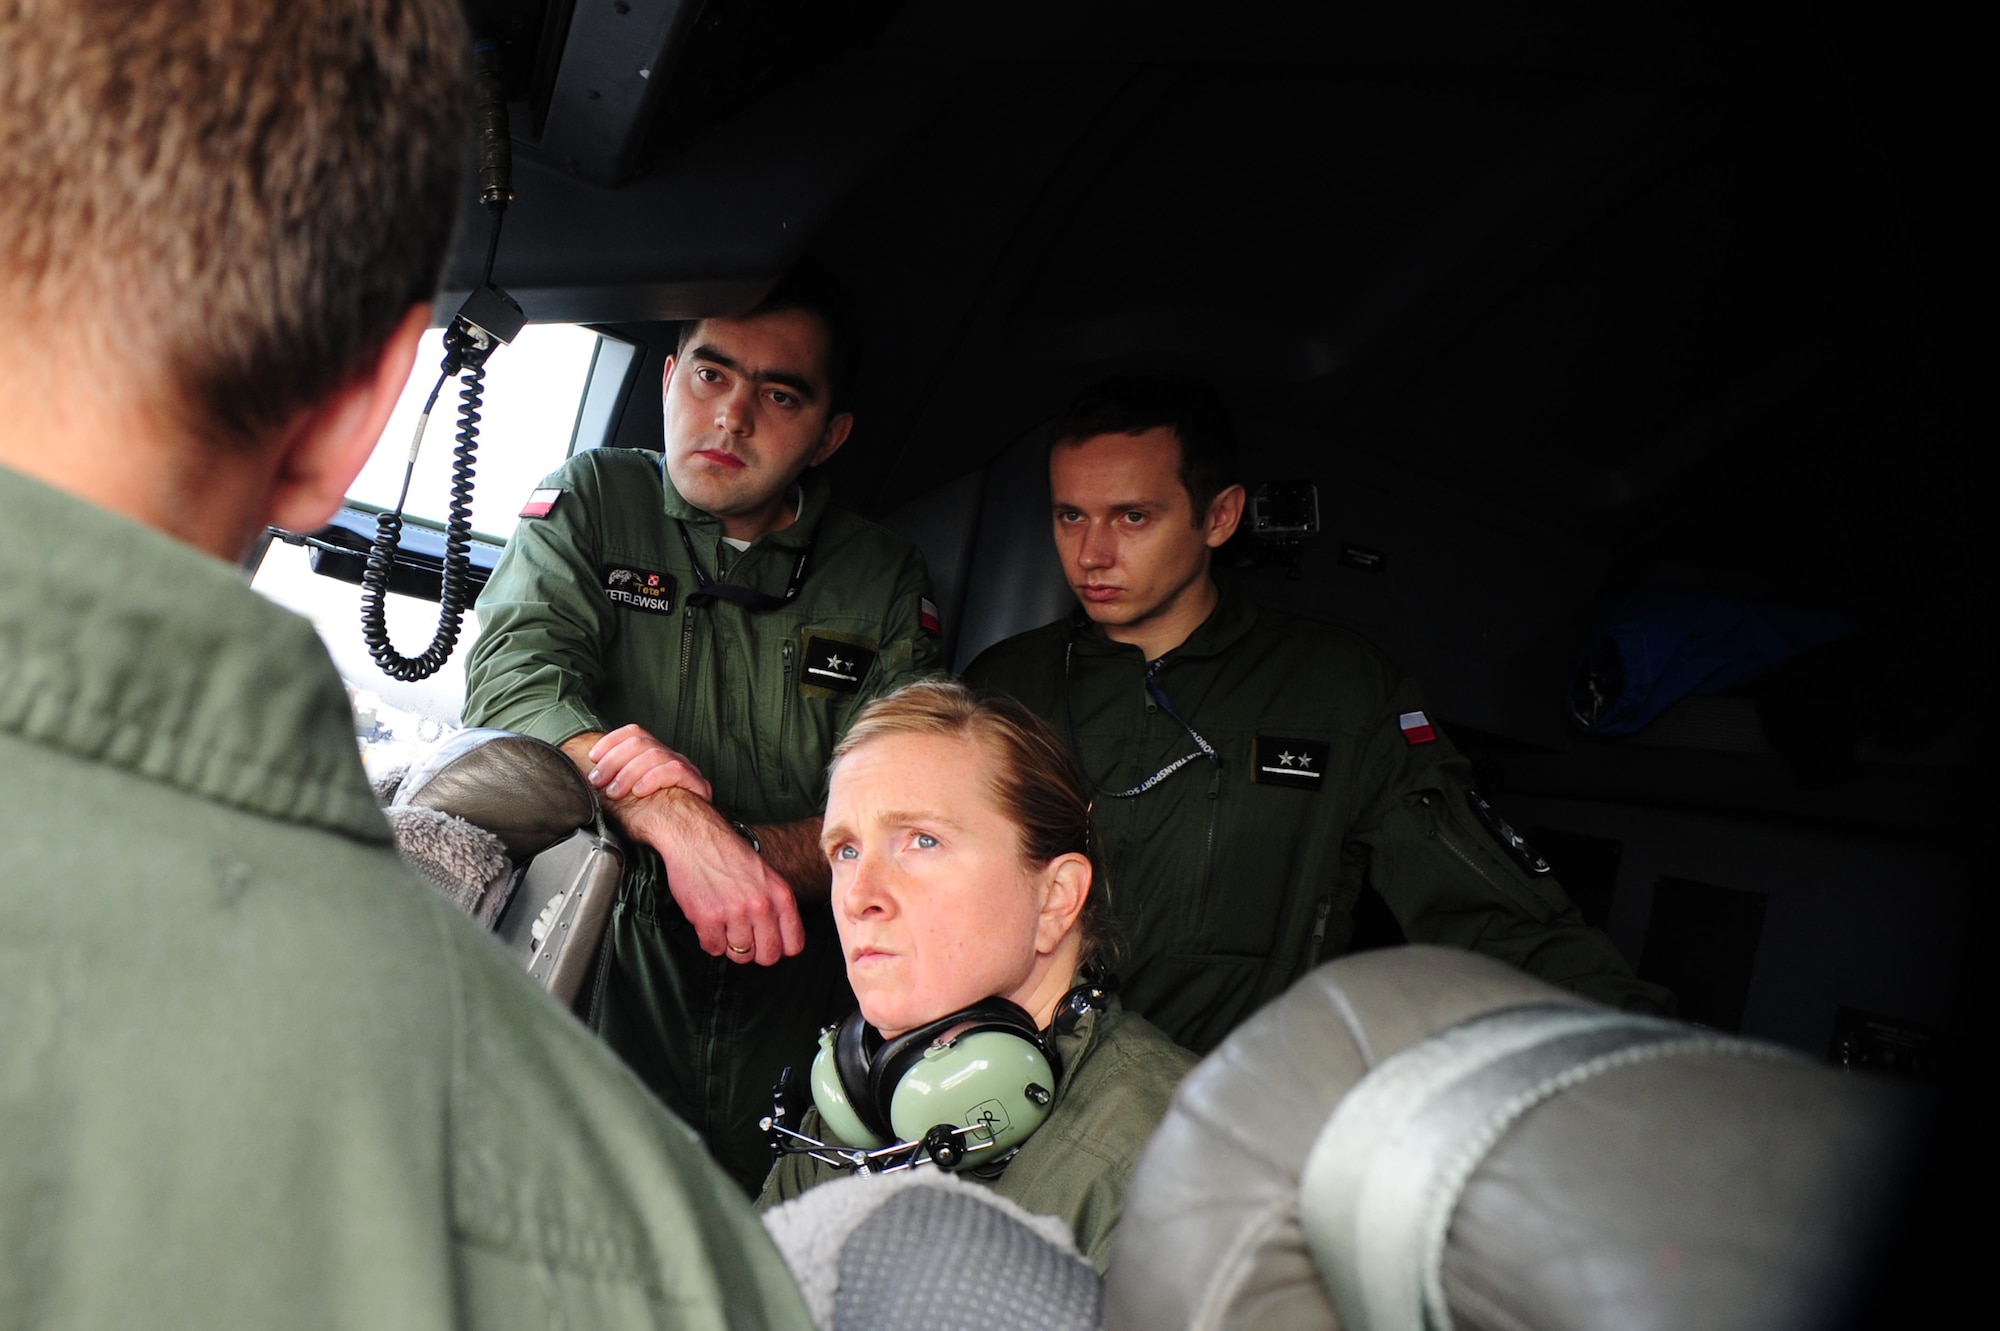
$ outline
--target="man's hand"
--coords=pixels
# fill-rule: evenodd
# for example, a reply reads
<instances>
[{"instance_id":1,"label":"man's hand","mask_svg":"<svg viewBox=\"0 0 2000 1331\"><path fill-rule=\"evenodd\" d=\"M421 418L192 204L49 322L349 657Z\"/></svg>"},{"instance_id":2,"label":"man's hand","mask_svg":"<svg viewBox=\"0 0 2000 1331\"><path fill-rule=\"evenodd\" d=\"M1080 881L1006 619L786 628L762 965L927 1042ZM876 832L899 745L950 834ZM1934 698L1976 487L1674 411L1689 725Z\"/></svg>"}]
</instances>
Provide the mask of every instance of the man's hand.
<instances>
[{"instance_id":1,"label":"man's hand","mask_svg":"<svg viewBox=\"0 0 2000 1331\"><path fill-rule=\"evenodd\" d=\"M769 965L803 950L804 932L793 890L779 870L760 856L711 805L712 788L693 763L634 724L606 733L584 733L560 745L597 791L607 810L629 835L654 847L667 870L669 892L694 927L704 951L743 964ZM811 821L808 850L822 878L827 870L817 851L817 819ZM789 852L798 838L779 835L775 846Z\"/></svg>"},{"instance_id":2,"label":"man's hand","mask_svg":"<svg viewBox=\"0 0 2000 1331\"><path fill-rule=\"evenodd\" d=\"M691 760L657 740L635 723L602 735L577 737L564 746L574 761L579 756L573 747L589 741L578 764L588 781L605 799L615 804L625 798L641 798L670 789L684 790L704 801L713 801L712 786Z\"/></svg>"},{"instance_id":3,"label":"man's hand","mask_svg":"<svg viewBox=\"0 0 2000 1331\"><path fill-rule=\"evenodd\" d=\"M646 797L625 797L616 812L629 833L653 846L666 868L668 890L695 929L704 951L741 963L770 965L804 950L804 930L792 888L707 801L684 789L671 789Z\"/></svg>"}]
</instances>

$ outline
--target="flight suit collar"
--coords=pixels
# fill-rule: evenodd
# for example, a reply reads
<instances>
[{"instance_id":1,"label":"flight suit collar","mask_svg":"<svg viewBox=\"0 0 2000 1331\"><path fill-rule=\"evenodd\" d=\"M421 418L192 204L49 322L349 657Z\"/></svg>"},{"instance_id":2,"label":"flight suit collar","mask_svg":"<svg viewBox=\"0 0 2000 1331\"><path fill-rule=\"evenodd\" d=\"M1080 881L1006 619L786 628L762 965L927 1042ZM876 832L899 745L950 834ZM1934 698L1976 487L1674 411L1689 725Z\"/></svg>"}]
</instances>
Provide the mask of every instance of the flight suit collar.
<instances>
[{"instance_id":1,"label":"flight suit collar","mask_svg":"<svg viewBox=\"0 0 2000 1331\"><path fill-rule=\"evenodd\" d=\"M767 545L794 551L812 540L831 500L831 486L818 468L808 468L799 479L802 501L798 516L788 527L759 536L752 544L751 551ZM720 523L718 519L688 502L675 488L662 455L660 461L663 495L663 510L668 517L686 524L698 543L712 549L720 534Z\"/></svg>"},{"instance_id":2,"label":"flight suit collar","mask_svg":"<svg viewBox=\"0 0 2000 1331\"><path fill-rule=\"evenodd\" d=\"M1179 646L1170 650L1162 659L1168 661L1210 658L1224 654L1251 631L1258 619L1258 608L1240 590L1228 574L1219 571L1215 574L1219 595L1218 603L1207 619ZM1128 655L1137 660L1140 654L1137 647L1111 640L1088 617L1082 606L1078 605L1070 614L1071 634L1079 655L1105 657Z\"/></svg>"},{"instance_id":3,"label":"flight suit collar","mask_svg":"<svg viewBox=\"0 0 2000 1331\"><path fill-rule=\"evenodd\" d=\"M355 748L353 718L344 688L311 624L252 591L239 570L159 533L0 466L0 664L0 731L256 814L323 827L369 842L389 844L389 827L376 805Z\"/></svg>"},{"instance_id":4,"label":"flight suit collar","mask_svg":"<svg viewBox=\"0 0 2000 1331\"><path fill-rule=\"evenodd\" d=\"M1111 1014L1123 1008L1117 992L1106 993L1103 1005L1086 1011L1068 1031L1055 1031L1050 1037L1060 1065L1055 1102L1060 1103L1091 1050L1098 1042L1101 1027ZM1072 982L1079 985L1087 982L1080 973Z\"/></svg>"}]
</instances>

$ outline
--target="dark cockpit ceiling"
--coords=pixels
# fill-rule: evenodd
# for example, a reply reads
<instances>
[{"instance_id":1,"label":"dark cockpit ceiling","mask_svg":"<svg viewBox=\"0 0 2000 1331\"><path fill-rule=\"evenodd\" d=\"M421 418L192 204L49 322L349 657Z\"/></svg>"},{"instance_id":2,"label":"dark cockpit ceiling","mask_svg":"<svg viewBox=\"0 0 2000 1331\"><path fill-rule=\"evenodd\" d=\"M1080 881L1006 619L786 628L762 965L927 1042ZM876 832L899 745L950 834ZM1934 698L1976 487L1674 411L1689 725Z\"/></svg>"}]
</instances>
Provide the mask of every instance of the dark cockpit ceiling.
<instances>
[{"instance_id":1,"label":"dark cockpit ceiling","mask_svg":"<svg viewBox=\"0 0 2000 1331\"><path fill-rule=\"evenodd\" d=\"M1935 542L1936 480L1952 473L1950 423L1937 419L1943 267L1931 206L1947 128L1908 100L1927 36L1850 29L1800 13L1661 12L1648 21L1560 11L1456 20L1315 4L913 4L762 0L617 4L473 0L478 23L504 40L516 103L517 189L497 275L535 318L633 324L742 307L808 248L865 293L869 363L857 440L834 465L850 499L879 513L985 462L1107 367L1181 363L1213 377L1247 419L1468 493L1632 560L1691 565L1745 589L1889 612L1962 561ZM447 284L469 285L484 222L472 219Z\"/></svg>"},{"instance_id":2,"label":"dark cockpit ceiling","mask_svg":"<svg viewBox=\"0 0 2000 1331\"><path fill-rule=\"evenodd\" d=\"M1667 582L1857 613L1889 628L1903 649L1883 688L1910 691L1978 669L1955 624L1976 592L1952 311L1959 299L1957 59L1949 33L1844 21L1803 11L1673 7L1637 17L1580 7L1446 17L1389 6L889 2L470 0L478 24L503 41L515 103L516 192L495 274L535 319L600 322L649 345L639 379L656 374L669 319L743 309L808 250L863 294L867 349L856 436L829 468L848 501L881 515L991 462L1107 369L1186 367L1226 392L1266 471L1419 496L1438 523L1469 512L1531 532L1590 563L1589 582ZM657 396L631 391L616 435L621 444L657 439ZM475 281L486 222L469 216L446 287Z\"/></svg>"}]
</instances>

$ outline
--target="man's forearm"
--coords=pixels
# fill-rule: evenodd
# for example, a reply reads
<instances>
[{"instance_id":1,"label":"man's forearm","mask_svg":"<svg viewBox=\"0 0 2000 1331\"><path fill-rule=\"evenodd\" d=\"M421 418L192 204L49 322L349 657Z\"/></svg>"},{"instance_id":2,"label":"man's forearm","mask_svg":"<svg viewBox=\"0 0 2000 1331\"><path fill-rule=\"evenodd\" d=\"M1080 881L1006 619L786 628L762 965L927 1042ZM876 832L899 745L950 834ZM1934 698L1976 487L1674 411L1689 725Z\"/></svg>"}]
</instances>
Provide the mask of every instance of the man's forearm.
<instances>
[{"instance_id":1,"label":"man's forearm","mask_svg":"<svg viewBox=\"0 0 2000 1331\"><path fill-rule=\"evenodd\" d=\"M564 741L558 746L572 761L587 780L595 765L590 756L590 751L597 741L603 737L603 732L584 732Z\"/></svg>"},{"instance_id":2,"label":"man's forearm","mask_svg":"<svg viewBox=\"0 0 2000 1331\"><path fill-rule=\"evenodd\" d=\"M764 857L774 870L789 883L799 900L822 900L830 891L830 867L820 846L822 819L816 816L788 823L761 825L754 828Z\"/></svg>"},{"instance_id":3,"label":"man's forearm","mask_svg":"<svg viewBox=\"0 0 2000 1331\"><path fill-rule=\"evenodd\" d=\"M677 801L667 797L686 793L671 790L640 797L628 795L614 797L604 788L597 791L600 806L618 827L629 835L660 848L659 836L672 830L684 812ZM588 782L597 766L589 753L605 732L587 732L571 737L559 746Z\"/></svg>"},{"instance_id":4,"label":"man's forearm","mask_svg":"<svg viewBox=\"0 0 2000 1331\"><path fill-rule=\"evenodd\" d=\"M822 900L830 889L830 870L819 844L822 821L818 816L788 823L759 825L753 829L764 859L793 889L802 900ZM629 834L659 846L658 838L683 820L710 811L713 807L684 791L669 790L642 797L612 797L600 789L600 800L607 813ZM588 780L596 766L589 754L604 733L588 732L569 738L560 747ZM728 821L728 815L716 810L716 816Z\"/></svg>"}]
</instances>

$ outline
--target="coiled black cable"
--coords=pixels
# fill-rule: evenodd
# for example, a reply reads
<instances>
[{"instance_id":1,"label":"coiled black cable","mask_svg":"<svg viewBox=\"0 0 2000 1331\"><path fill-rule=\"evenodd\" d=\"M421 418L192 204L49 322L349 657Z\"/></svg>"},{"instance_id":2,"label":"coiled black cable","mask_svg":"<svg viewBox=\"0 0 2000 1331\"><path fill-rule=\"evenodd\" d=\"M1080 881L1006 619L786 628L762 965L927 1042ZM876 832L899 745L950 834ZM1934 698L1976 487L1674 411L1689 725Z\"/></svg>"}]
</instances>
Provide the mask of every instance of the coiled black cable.
<instances>
[{"instance_id":1,"label":"coiled black cable","mask_svg":"<svg viewBox=\"0 0 2000 1331\"><path fill-rule=\"evenodd\" d=\"M519 331L522 315L510 298L490 286L505 210L513 197L503 58L498 42L483 40L476 44L481 200L493 217L481 283L445 333L442 369L419 418L398 500L392 511L378 514L376 534L363 571L361 600L362 638L379 668L394 680L416 683L438 673L455 649L466 611L475 459L486 358L498 343L508 342ZM423 432L443 386L455 373L462 378L440 594L440 621L430 646L416 658L403 657L391 644L386 623L386 594L403 527L403 513ZM485 298L487 313L473 313Z\"/></svg>"},{"instance_id":2,"label":"coiled black cable","mask_svg":"<svg viewBox=\"0 0 2000 1331\"><path fill-rule=\"evenodd\" d=\"M376 535L363 571L361 600L362 638L379 668L393 680L418 682L439 672L456 647L466 609L474 474L484 375L484 356L468 356L468 337L456 324L445 338L446 354L438 384L433 388L418 425L418 439L445 381L458 371L462 382L446 530L438 625L431 645L415 658L400 655L390 641L386 623L386 593L403 526L402 512L414 467L415 446L407 465L402 492L393 511L378 514Z\"/></svg>"}]
</instances>

